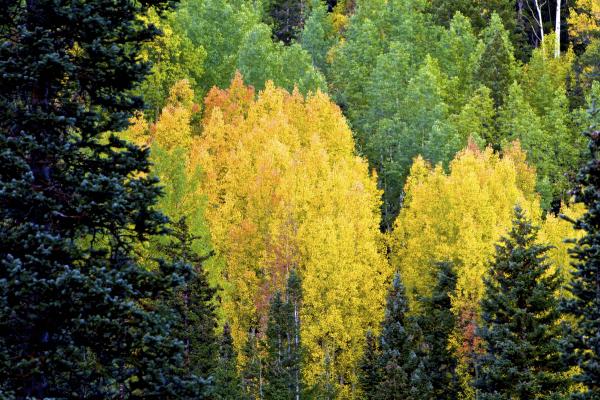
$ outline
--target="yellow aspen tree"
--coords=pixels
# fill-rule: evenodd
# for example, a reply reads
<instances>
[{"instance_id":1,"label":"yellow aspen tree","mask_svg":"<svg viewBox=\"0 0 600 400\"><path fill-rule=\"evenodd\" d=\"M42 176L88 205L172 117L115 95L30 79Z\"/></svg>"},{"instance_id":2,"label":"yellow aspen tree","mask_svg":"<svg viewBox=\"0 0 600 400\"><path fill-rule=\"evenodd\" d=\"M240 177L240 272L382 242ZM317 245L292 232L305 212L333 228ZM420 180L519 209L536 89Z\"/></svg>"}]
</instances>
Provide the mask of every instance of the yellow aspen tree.
<instances>
[{"instance_id":1,"label":"yellow aspen tree","mask_svg":"<svg viewBox=\"0 0 600 400\"><path fill-rule=\"evenodd\" d=\"M592 39L600 34L600 0L576 0L574 6L570 7L569 16L567 20L568 24L569 36L579 43L588 44Z\"/></svg>"},{"instance_id":2,"label":"yellow aspen tree","mask_svg":"<svg viewBox=\"0 0 600 400\"><path fill-rule=\"evenodd\" d=\"M451 339L451 345L459 361L457 369L462 386L464 398L474 398L471 386L473 360L482 345L476 334L479 309L478 305L484 293L483 278L486 272L488 260L494 255L494 244L510 227L515 204L519 204L532 219L539 220L541 214L538 197L535 191L535 172L525 164L525 155L516 141L501 157L490 149L480 150L473 142L451 162L447 173L441 166L432 167L419 157L415 160L405 187L405 200L391 236L392 265L401 272L409 294L413 301L413 312L419 312L413 300L418 296L428 295L435 282L435 261L452 261L455 266L458 279L456 291L452 299L452 310L457 319L457 328Z\"/></svg>"},{"instance_id":3,"label":"yellow aspen tree","mask_svg":"<svg viewBox=\"0 0 600 400\"><path fill-rule=\"evenodd\" d=\"M569 295L569 291L564 289L565 285L570 282L572 269L572 260L568 250L574 246L569 240L578 239L584 234L581 230L575 230L572 223L568 220L575 220L585 213L585 207L579 203L568 205L563 205L559 215L548 214L542 224L539 232L538 239L541 243L549 243L553 246L548 252L549 260L552 266L552 271L558 271L563 282L563 288L560 295Z\"/></svg>"},{"instance_id":4,"label":"yellow aspen tree","mask_svg":"<svg viewBox=\"0 0 600 400\"><path fill-rule=\"evenodd\" d=\"M207 197L201 192L201 166L192 156L193 130L193 119L200 109L198 105L194 103L194 93L186 79L177 82L171 87L165 106L154 124L149 124L142 114L138 115L132 120L132 124L124 134L125 138L134 142L139 145L150 147L150 158L153 164L150 174L158 176L164 189L164 195L159 199L158 207L175 222L184 216L191 233L201 239L194 242L195 250L202 254L207 254L210 250L210 239L204 212ZM207 265L212 283L216 283L211 268L214 270L216 261L212 258ZM153 256L152 252L157 250L148 244L145 250L148 258Z\"/></svg>"},{"instance_id":5,"label":"yellow aspen tree","mask_svg":"<svg viewBox=\"0 0 600 400\"><path fill-rule=\"evenodd\" d=\"M355 155L352 134L339 108L324 94L319 92L303 97L297 90L290 94L269 82L256 99L237 107L231 103L237 97L244 103L250 98L239 85L238 76L227 91L214 91L207 104L202 136L194 142L193 156L202 164L205 175L203 185L208 198L207 215L216 252L226 261L222 274L224 284L223 307L231 326L236 347L241 348L251 327L263 329L270 296L278 289L282 289L289 271L293 268L300 274L303 284L303 303L301 309L301 338L306 351L306 366L303 372L306 385L316 384L325 372L325 359L335 376L341 398L353 398L352 387L356 380L356 365L361 355L366 329L376 329L383 314L385 282L392 274L385 258L379 223L380 192L365 160Z\"/></svg>"}]
</instances>

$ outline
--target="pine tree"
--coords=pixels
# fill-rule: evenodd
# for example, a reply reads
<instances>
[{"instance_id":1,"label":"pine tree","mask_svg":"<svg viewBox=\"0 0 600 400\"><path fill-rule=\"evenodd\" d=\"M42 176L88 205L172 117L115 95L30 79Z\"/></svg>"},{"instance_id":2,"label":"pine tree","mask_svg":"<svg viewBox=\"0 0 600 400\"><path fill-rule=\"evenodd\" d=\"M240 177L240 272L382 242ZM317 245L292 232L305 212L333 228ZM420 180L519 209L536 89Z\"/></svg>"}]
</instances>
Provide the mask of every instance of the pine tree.
<instances>
[{"instance_id":1,"label":"pine tree","mask_svg":"<svg viewBox=\"0 0 600 400\"><path fill-rule=\"evenodd\" d=\"M238 400L243 398L241 382L237 369L237 359L229 324L226 323L223 328L223 331L219 345L219 357L213 375L214 379L213 390L211 394L215 400Z\"/></svg>"},{"instance_id":2,"label":"pine tree","mask_svg":"<svg viewBox=\"0 0 600 400\"><path fill-rule=\"evenodd\" d=\"M597 122L600 115L600 110L593 101L589 111L593 123L585 134L589 141L590 161L580 169L576 179L576 186L574 190L574 195L576 202L584 204L587 210L581 217L574 222L574 227L584 231L584 236L577 241L571 255L574 260L574 267L573 278L569 285L569 291L573 294L573 298L565 302L564 309L578 321L574 331L570 336L564 351L570 360L581 369L581 373L576 377L576 381L581 382L586 388L585 393L578 394L576 398L589 399L600 399L600 353L600 194L600 133Z\"/></svg>"},{"instance_id":3,"label":"pine tree","mask_svg":"<svg viewBox=\"0 0 600 400\"><path fill-rule=\"evenodd\" d=\"M185 218L181 218L180 220L172 224L172 234L173 240L166 244L159 244L158 249L174 262L186 263L193 266L194 273L191 279L180 289L167 299L167 312L176 313L178 318L172 327L176 335L184 344L184 367L187 372L207 379L212 374L217 358L218 345L215 331L217 324L214 297L216 290L209 285L207 275L202 264L209 258L198 255L192 248L193 242L199 238L191 234Z\"/></svg>"},{"instance_id":4,"label":"pine tree","mask_svg":"<svg viewBox=\"0 0 600 400\"><path fill-rule=\"evenodd\" d=\"M377 388L375 398L381 400L404 399L431 399L431 385L426 374L424 361L419 346L420 334L418 326L407 316L408 308L408 303L403 285L399 274L395 274L392 287L388 295L387 305L380 338L380 346L381 352L378 362L381 373L381 380Z\"/></svg>"},{"instance_id":5,"label":"pine tree","mask_svg":"<svg viewBox=\"0 0 600 400\"><path fill-rule=\"evenodd\" d=\"M366 333L364 354L360 362L359 367L360 371L359 376L359 385L365 399L371 400L376 398L377 388L381 380L381 371L378 364L379 352L377 344L377 339L371 330Z\"/></svg>"},{"instance_id":6,"label":"pine tree","mask_svg":"<svg viewBox=\"0 0 600 400\"><path fill-rule=\"evenodd\" d=\"M158 35L158 29L144 22L150 6L161 12L174 3L160 0L141 1L9 1L2 2L0 62L0 157L3 167L0 173L0 329L0 392L7 398L85 398L197 397L202 386L200 378L177 376L183 361L182 344L171 333L172 321L154 305L179 287L192 272L189 264L158 262L150 270L142 267L133 250L153 235L164 233L166 218L154 208L161 191L155 178L149 177L148 151L121 140L114 134L126 128L133 111L143 107L142 101L130 93L149 71L149 65L139 59L142 44Z\"/></svg>"},{"instance_id":7,"label":"pine tree","mask_svg":"<svg viewBox=\"0 0 600 400\"><path fill-rule=\"evenodd\" d=\"M425 364L426 372L430 379L433 387L433 398L456 399L458 395L458 384L455 370L457 362L449 346L449 338L456 326L455 317L451 310L451 298L456 288L457 277L451 262L438 262L437 283L430 296L421 300L418 321L419 326L422 330L427 350L427 359Z\"/></svg>"},{"instance_id":8,"label":"pine tree","mask_svg":"<svg viewBox=\"0 0 600 400\"><path fill-rule=\"evenodd\" d=\"M300 378L300 363L301 359L300 350L298 307L301 298L300 281L296 272L291 270L284 300L280 292L276 292L270 304L269 317L266 336L266 353L264 373L265 384L264 395L266 400L298 399L301 391Z\"/></svg>"},{"instance_id":9,"label":"pine tree","mask_svg":"<svg viewBox=\"0 0 600 400\"><path fill-rule=\"evenodd\" d=\"M561 329L559 322L558 300L555 295L560 286L560 281L556 272L550 272L546 254L550 247L536 243L538 229L525 216L521 208L516 206L512 229L496 246L496 254L490 268L489 278L485 280L486 293L481 303L482 319L480 334L485 343L486 352L478 361L478 374L475 384L480 399L538 398L543 399L555 399L564 394L568 386L568 379L565 374L567 369L561 358L559 343Z\"/></svg>"}]
</instances>

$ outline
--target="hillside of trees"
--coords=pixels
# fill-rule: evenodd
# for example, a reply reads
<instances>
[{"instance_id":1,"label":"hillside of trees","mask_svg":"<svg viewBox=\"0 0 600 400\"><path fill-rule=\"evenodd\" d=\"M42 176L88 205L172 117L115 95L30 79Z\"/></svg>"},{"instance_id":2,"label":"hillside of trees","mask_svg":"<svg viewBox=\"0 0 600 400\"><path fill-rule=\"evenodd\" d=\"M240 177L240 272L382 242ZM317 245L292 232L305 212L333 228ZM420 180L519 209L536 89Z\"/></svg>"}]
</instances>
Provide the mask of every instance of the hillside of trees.
<instances>
[{"instance_id":1,"label":"hillside of trees","mask_svg":"<svg viewBox=\"0 0 600 400\"><path fill-rule=\"evenodd\" d=\"M53 399L370 400L600 399L600 0L3 0L0 4L0 392L0 400Z\"/></svg>"}]
</instances>

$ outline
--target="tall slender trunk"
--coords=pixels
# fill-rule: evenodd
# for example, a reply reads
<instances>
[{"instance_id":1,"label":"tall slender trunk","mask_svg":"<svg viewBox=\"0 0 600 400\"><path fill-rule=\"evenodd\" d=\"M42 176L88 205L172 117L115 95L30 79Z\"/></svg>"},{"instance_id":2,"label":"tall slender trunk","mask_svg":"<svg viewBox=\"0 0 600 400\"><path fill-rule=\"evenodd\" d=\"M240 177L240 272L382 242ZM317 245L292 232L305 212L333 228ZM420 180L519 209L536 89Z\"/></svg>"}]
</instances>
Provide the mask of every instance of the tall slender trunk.
<instances>
[{"instance_id":1,"label":"tall slender trunk","mask_svg":"<svg viewBox=\"0 0 600 400\"><path fill-rule=\"evenodd\" d=\"M535 0L535 6L537 14L537 21L539 26L540 34L539 39L540 37L541 42L542 50L545 50L544 45L545 47L544 38L543 22L542 13L542 6L539 2L538 0ZM545 51L542 52L545 54Z\"/></svg>"},{"instance_id":2,"label":"tall slender trunk","mask_svg":"<svg viewBox=\"0 0 600 400\"><path fill-rule=\"evenodd\" d=\"M560 50L561 28L561 0L556 0L556 5L555 28L555 46L554 57L559 59L560 55Z\"/></svg>"}]
</instances>

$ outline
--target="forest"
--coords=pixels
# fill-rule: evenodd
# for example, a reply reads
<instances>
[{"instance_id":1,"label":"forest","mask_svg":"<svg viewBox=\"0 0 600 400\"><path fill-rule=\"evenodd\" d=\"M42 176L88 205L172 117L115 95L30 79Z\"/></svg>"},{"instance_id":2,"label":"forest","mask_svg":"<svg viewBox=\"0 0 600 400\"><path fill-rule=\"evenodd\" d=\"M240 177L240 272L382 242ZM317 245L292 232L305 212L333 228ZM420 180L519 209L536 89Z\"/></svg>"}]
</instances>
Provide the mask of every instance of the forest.
<instances>
[{"instance_id":1,"label":"forest","mask_svg":"<svg viewBox=\"0 0 600 400\"><path fill-rule=\"evenodd\" d=\"M0 0L0 400L53 399L370 400L533 400L600 399L600 0Z\"/></svg>"}]
</instances>

